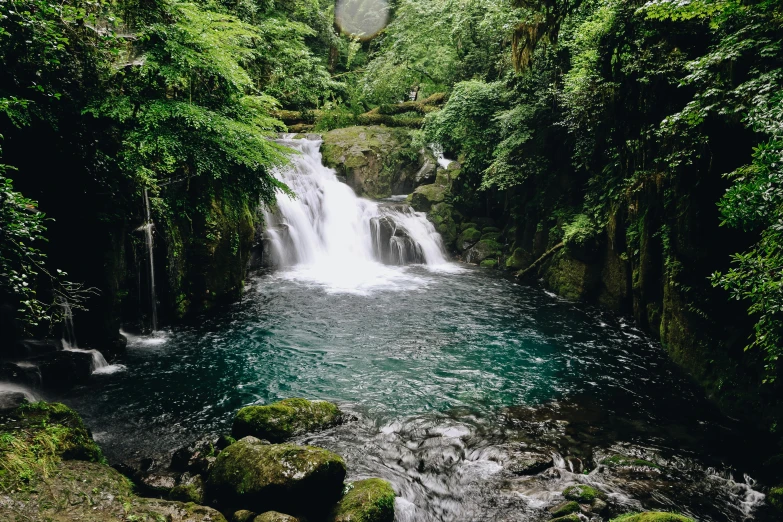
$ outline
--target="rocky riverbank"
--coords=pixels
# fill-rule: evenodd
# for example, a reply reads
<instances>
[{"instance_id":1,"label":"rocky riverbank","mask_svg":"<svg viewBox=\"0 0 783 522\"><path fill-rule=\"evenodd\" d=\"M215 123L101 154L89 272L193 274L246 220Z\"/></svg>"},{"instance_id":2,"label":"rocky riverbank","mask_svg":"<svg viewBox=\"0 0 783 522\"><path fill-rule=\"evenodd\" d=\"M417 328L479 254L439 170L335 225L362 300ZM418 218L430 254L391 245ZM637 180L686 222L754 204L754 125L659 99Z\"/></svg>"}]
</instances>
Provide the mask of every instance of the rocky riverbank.
<instances>
[{"instance_id":1,"label":"rocky riverbank","mask_svg":"<svg viewBox=\"0 0 783 522\"><path fill-rule=\"evenodd\" d=\"M395 519L395 492L390 483L380 478L364 478L346 483L346 460L330 450L289 440L296 435L324 433L352 420L331 403L292 399L264 406L250 406L238 411L231 434L244 437L237 441L231 436L205 437L174 452L168 462L142 458L138 463L109 466L78 414L61 404L27 403L24 397L5 394L0 422L0 517L4 520L50 520L212 522L295 522L299 520L334 522L390 522ZM559 457L564 445L591 440L589 435L575 433L550 409L510 408L506 423L522 428L527 435L499 448L485 448L478 453L501 465L508 478L496 495L500 503L511 494L526 496L525 520L643 522L689 522L690 518L666 511L631 510L628 505L656 505L656 491L676 487L679 479L684 489L689 488L685 472L656 455L635 455L633 447L614 454L585 447L580 457L571 447L566 457ZM536 483L568 484L561 491L530 496ZM644 502L633 504L618 491L621 485ZM437 465L424 458L418 467ZM572 425L578 430L589 428L577 422ZM264 436L280 442L271 443Z\"/></svg>"}]
</instances>

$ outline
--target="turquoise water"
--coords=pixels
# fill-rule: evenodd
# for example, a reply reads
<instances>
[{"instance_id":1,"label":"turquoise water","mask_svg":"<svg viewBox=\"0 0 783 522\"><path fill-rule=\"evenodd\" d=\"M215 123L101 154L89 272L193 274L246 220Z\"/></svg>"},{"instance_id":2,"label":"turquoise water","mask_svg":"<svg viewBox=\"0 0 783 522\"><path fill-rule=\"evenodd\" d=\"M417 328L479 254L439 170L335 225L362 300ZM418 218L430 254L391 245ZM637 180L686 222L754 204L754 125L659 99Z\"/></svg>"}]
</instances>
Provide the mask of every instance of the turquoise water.
<instances>
[{"instance_id":1,"label":"turquoise water","mask_svg":"<svg viewBox=\"0 0 783 522\"><path fill-rule=\"evenodd\" d=\"M551 496L553 488L537 485L525 494L508 493L508 502L498 504L496 497L500 476L492 458L473 457L503 445L513 430L508 421L510 406L567 405L575 412L595 412L584 431L593 438L573 444L605 447L628 443L680 462L698 462L699 481L708 481L708 466L729 466L734 445L728 438L732 428L708 406L698 390L668 361L663 351L626 321L565 301L536 288L517 284L496 272L467 267L433 270L417 266L396 268L390 281L357 294L298 279L294 270L263 274L251 279L244 301L188 325L169 330L154 337L131 337L122 372L94 376L90 384L62 398L81 412L111 460L163 454L205 433L229 431L232 417L241 406L297 396L333 400L360 419L336 430L304 439L332 448L347 456L350 476L380 475L392 480L399 494L399 520L470 520L490 514L498 520L537 519L539 504ZM682 510L714 520L743 520L742 499L728 497L717 511L694 500L705 493L703 486L671 501L685 504ZM625 501L639 507L630 493ZM454 453L454 463L442 457ZM434 462L431 472L423 462Z\"/></svg>"}]
</instances>

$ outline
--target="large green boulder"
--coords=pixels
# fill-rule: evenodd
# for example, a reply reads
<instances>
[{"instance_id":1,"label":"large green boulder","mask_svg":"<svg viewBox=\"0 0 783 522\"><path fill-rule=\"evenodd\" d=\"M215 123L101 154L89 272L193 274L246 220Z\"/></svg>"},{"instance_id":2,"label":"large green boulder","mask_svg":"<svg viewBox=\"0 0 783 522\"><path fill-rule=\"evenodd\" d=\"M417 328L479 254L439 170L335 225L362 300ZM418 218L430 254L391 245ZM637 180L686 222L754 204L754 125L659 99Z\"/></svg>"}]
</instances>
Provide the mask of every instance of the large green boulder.
<instances>
[{"instance_id":1,"label":"large green boulder","mask_svg":"<svg viewBox=\"0 0 783 522\"><path fill-rule=\"evenodd\" d=\"M467 263L479 264L486 259L491 258L496 258L502 255L502 246L497 241L491 240L481 240L465 252L465 259Z\"/></svg>"},{"instance_id":2,"label":"large green boulder","mask_svg":"<svg viewBox=\"0 0 783 522\"><path fill-rule=\"evenodd\" d=\"M348 491L333 510L330 522L392 522L394 518L394 512L395 492L387 481L376 478L356 481L348 485Z\"/></svg>"},{"instance_id":3,"label":"large green boulder","mask_svg":"<svg viewBox=\"0 0 783 522\"><path fill-rule=\"evenodd\" d=\"M665 512L645 512L641 513L631 513L620 516L611 520L611 522L694 522L693 518L686 517L678 514Z\"/></svg>"},{"instance_id":4,"label":"large green boulder","mask_svg":"<svg viewBox=\"0 0 783 522\"><path fill-rule=\"evenodd\" d=\"M342 419L342 414L336 405L326 401L314 401L298 398L292 398L263 406L250 406L240 409L235 418L232 429L232 436L237 439L247 436L251 436L275 443L283 442L295 436L324 429L339 424Z\"/></svg>"},{"instance_id":5,"label":"large green boulder","mask_svg":"<svg viewBox=\"0 0 783 522\"><path fill-rule=\"evenodd\" d=\"M272 510L290 513L311 513L326 512L340 497L346 472L345 463L341 457L330 451L320 448L287 444L270 444L253 437L246 437L221 451L207 480L207 497L216 500L222 511L229 512L238 509L246 509L261 513Z\"/></svg>"},{"instance_id":6,"label":"large green boulder","mask_svg":"<svg viewBox=\"0 0 783 522\"><path fill-rule=\"evenodd\" d=\"M425 212L429 212L433 206L444 201L448 192L448 188L444 186L436 184L418 186L408 198L408 202L416 211Z\"/></svg>"},{"instance_id":7,"label":"large green boulder","mask_svg":"<svg viewBox=\"0 0 783 522\"><path fill-rule=\"evenodd\" d=\"M430 151L417 149L413 146L410 132L404 129L378 126L355 126L333 130L323 135L322 153L323 161L326 166L336 169L359 196L380 199L396 194L409 193L417 183L417 174L424 168L434 168L436 162Z\"/></svg>"},{"instance_id":8,"label":"large green boulder","mask_svg":"<svg viewBox=\"0 0 783 522\"><path fill-rule=\"evenodd\" d=\"M478 230L474 228L467 228L461 232L457 240L457 247L460 252L464 252L474 245L481 239L482 233Z\"/></svg>"}]
</instances>

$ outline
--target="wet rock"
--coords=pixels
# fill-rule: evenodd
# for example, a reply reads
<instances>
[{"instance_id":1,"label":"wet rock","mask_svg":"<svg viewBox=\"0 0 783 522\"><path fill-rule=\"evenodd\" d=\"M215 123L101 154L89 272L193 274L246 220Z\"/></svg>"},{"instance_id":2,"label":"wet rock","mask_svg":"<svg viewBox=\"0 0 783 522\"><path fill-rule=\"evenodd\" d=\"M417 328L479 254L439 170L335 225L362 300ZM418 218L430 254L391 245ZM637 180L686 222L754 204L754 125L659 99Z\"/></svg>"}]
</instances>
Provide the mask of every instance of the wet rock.
<instances>
[{"instance_id":1,"label":"wet rock","mask_svg":"<svg viewBox=\"0 0 783 522\"><path fill-rule=\"evenodd\" d=\"M594 500L603 496L598 490L590 486L582 484L570 486L563 491L563 495L567 500L574 501L585 504L589 504Z\"/></svg>"},{"instance_id":2,"label":"wet rock","mask_svg":"<svg viewBox=\"0 0 783 522\"><path fill-rule=\"evenodd\" d=\"M10 411L14 410L20 406L28 402L26 395L23 392L7 390L0 390L0 412L4 413Z\"/></svg>"},{"instance_id":3,"label":"wet rock","mask_svg":"<svg viewBox=\"0 0 783 522\"><path fill-rule=\"evenodd\" d=\"M407 231L396 223L392 217L388 216L371 219L371 232L375 257L383 263L393 265L404 265L424 262L424 256L420 246L410 237Z\"/></svg>"},{"instance_id":4,"label":"wet rock","mask_svg":"<svg viewBox=\"0 0 783 522\"><path fill-rule=\"evenodd\" d=\"M92 355L86 352L61 350L56 352L46 353L30 359L37 367L40 372L41 380L41 386L45 389L51 389L60 390L70 388L88 381L92 372Z\"/></svg>"},{"instance_id":5,"label":"wet rock","mask_svg":"<svg viewBox=\"0 0 783 522\"><path fill-rule=\"evenodd\" d=\"M483 268L496 269L499 263L497 259L484 259L479 265Z\"/></svg>"},{"instance_id":6,"label":"wet rock","mask_svg":"<svg viewBox=\"0 0 783 522\"><path fill-rule=\"evenodd\" d=\"M1 355L6 357L20 359L28 359L49 353L53 353L63 349L62 342L54 339L29 339L19 341L10 347L10 351Z\"/></svg>"},{"instance_id":7,"label":"wet rock","mask_svg":"<svg viewBox=\"0 0 783 522\"><path fill-rule=\"evenodd\" d=\"M481 232L474 228L467 228L461 232L457 240L457 247L461 253L467 250L477 243L481 238Z\"/></svg>"},{"instance_id":8,"label":"wet rock","mask_svg":"<svg viewBox=\"0 0 783 522\"><path fill-rule=\"evenodd\" d=\"M581 522L581 518L576 514L570 514L565 516L564 516L553 519L549 522Z\"/></svg>"},{"instance_id":9,"label":"wet rock","mask_svg":"<svg viewBox=\"0 0 783 522\"><path fill-rule=\"evenodd\" d=\"M557 505L549 509L550 514L555 518L562 517L571 514L575 513L579 513L581 509L579 503L575 501L569 501Z\"/></svg>"},{"instance_id":10,"label":"wet rock","mask_svg":"<svg viewBox=\"0 0 783 522\"><path fill-rule=\"evenodd\" d=\"M381 199L392 195L409 193L415 186L418 173L427 162L435 163L432 153L425 149L420 151L412 146L410 134L406 130L379 126L355 126L330 131L323 136L322 152L324 164L335 169L347 178L347 182L359 196Z\"/></svg>"},{"instance_id":11,"label":"wet rock","mask_svg":"<svg viewBox=\"0 0 783 522\"><path fill-rule=\"evenodd\" d=\"M29 388L39 388L41 384L41 376L40 372L35 364L27 362L5 362L0 365L0 381L8 382Z\"/></svg>"},{"instance_id":12,"label":"wet rock","mask_svg":"<svg viewBox=\"0 0 783 522\"><path fill-rule=\"evenodd\" d=\"M502 255L502 246L497 241L491 240L481 240L468 250L465 252L465 259L467 263L479 264L486 259L498 257Z\"/></svg>"},{"instance_id":13,"label":"wet rock","mask_svg":"<svg viewBox=\"0 0 783 522\"><path fill-rule=\"evenodd\" d=\"M220 453L207 481L207 494L209 499L215 499L223 510L240 508L263 512L270 510L278 510L284 512L324 512L339 499L346 472L345 463L341 457L325 449L289 444L266 444L258 439L248 436L227 448Z\"/></svg>"},{"instance_id":14,"label":"wet rock","mask_svg":"<svg viewBox=\"0 0 783 522\"><path fill-rule=\"evenodd\" d=\"M311 401L299 398L292 398L264 406L250 406L240 409L235 418L232 429L232 435L238 439L249 435L275 443L286 441L292 437L306 433L322 430L339 424L343 418L337 406L326 401Z\"/></svg>"},{"instance_id":15,"label":"wet rock","mask_svg":"<svg viewBox=\"0 0 783 522\"><path fill-rule=\"evenodd\" d=\"M214 436L208 436L197 440L192 443L178 449L173 453L170 466L170 469L182 472L188 471L194 474L206 474L209 470L219 452L228 445L228 441Z\"/></svg>"},{"instance_id":16,"label":"wet rock","mask_svg":"<svg viewBox=\"0 0 783 522\"><path fill-rule=\"evenodd\" d=\"M239 510L233 513L231 520L231 522L253 522L253 520L256 516L256 513L248 510Z\"/></svg>"},{"instance_id":17,"label":"wet rock","mask_svg":"<svg viewBox=\"0 0 783 522\"><path fill-rule=\"evenodd\" d=\"M295 517L289 515L274 511L269 511L257 516L252 522L299 522L299 519Z\"/></svg>"},{"instance_id":18,"label":"wet rock","mask_svg":"<svg viewBox=\"0 0 783 522\"><path fill-rule=\"evenodd\" d=\"M592 501L590 510L594 513L598 514L602 514L606 513L609 507L605 501L600 498L596 498Z\"/></svg>"},{"instance_id":19,"label":"wet rock","mask_svg":"<svg viewBox=\"0 0 783 522\"><path fill-rule=\"evenodd\" d=\"M530 452L522 452L512 455L510 462L505 468L510 472L516 475L533 475L541 472L553 466L552 457L542 453Z\"/></svg>"},{"instance_id":20,"label":"wet rock","mask_svg":"<svg viewBox=\"0 0 783 522\"><path fill-rule=\"evenodd\" d=\"M170 475L154 473L147 473L138 477L136 481L140 491L143 495L155 497L164 497L169 496L171 492L175 487L177 482L176 477Z\"/></svg>"},{"instance_id":21,"label":"wet rock","mask_svg":"<svg viewBox=\"0 0 783 522\"><path fill-rule=\"evenodd\" d=\"M433 206L444 201L448 191L447 187L436 184L418 186L409 197L408 202L416 211L427 212L431 210Z\"/></svg>"},{"instance_id":22,"label":"wet rock","mask_svg":"<svg viewBox=\"0 0 783 522\"><path fill-rule=\"evenodd\" d=\"M673 513L663 512L645 512L641 513L631 513L614 518L611 522L694 522L693 519Z\"/></svg>"},{"instance_id":23,"label":"wet rock","mask_svg":"<svg viewBox=\"0 0 783 522\"><path fill-rule=\"evenodd\" d=\"M644 468L652 470L660 470L661 468L659 465L649 460L634 457L630 457L620 454L616 454L609 457L605 458L600 461L601 464L611 468Z\"/></svg>"},{"instance_id":24,"label":"wet rock","mask_svg":"<svg viewBox=\"0 0 783 522\"><path fill-rule=\"evenodd\" d=\"M203 504L205 500L205 491L204 482L201 475L191 475L186 473L180 480L178 485L171 489L169 496L170 500L186 502L192 502L198 504Z\"/></svg>"},{"instance_id":25,"label":"wet rock","mask_svg":"<svg viewBox=\"0 0 783 522\"><path fill-rule=\"evenodd\" d=\"M394 512L395 492L387 481L376 478L359 481L349 484L347 492L333 510L330 520L332 522L392 522L394 518Z\"/></svg>"}]
</instances>

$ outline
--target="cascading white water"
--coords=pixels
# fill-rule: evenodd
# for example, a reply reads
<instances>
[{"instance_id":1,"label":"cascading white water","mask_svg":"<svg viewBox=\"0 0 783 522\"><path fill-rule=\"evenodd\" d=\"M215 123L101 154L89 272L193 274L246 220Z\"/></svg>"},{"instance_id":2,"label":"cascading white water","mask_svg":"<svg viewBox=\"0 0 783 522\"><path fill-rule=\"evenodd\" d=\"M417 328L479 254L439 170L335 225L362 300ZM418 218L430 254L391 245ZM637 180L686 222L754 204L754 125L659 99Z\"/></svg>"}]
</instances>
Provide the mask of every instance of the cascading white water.
<instances>
[{"instance_id":1,"label":"cascading white water","mask_svg":"<svg viewBox=\"0 0 783 522\"><path fill-rule=\"evenodd\" d=\"M143 192L145 207L145 222L141 228L145 233L145 239L148 256L148 274L150 299L151 325L153 332L157 331L157 306L155 282L154 252L153 233L154 224L152 220L148 191L145 187Z\"/></svg>"},{"instance_id":2,"label":"cascading white water","mask_svg":"<svg viewBox=\"0 0 783 522\"><path fill-rule=\"evenodd\" d=\"M294 191L295 197L279 193L275 210L266 212L268 265L295 268L288 273L295 277L322 284L335 291L362 292L371 287L386 286L400 281L401 272L385 265L421 263L430 266L441 266L447 263L441 238L424 214L415 212L408 206L400 204L384 204L357 197L349 186L339 181L334 171L321 165L320 141L305 139L292 139L292 135L287 135L280 141L299 152L292 156L290 165L275 171L275 175Z\"/></svg>"},{"instance_id":3,"label":"cascading white water","mask_svg":"<svg viewBox=\"0 0 783 522\"><path fill-rule=\"evenodd\" d=\"M125 369L124 365L110 365L104 357L98 350L92 349L84 349L78 348L76 338L72 307L67 301L63 299L59 302L63 310L63 337L61 340L64 350L74 352L89 353L91 356L91 373L112 373Z\"/></svg>"}]
</instances>

